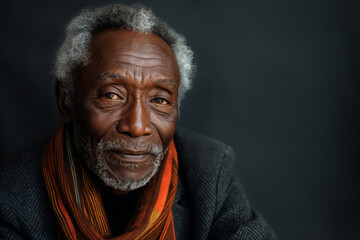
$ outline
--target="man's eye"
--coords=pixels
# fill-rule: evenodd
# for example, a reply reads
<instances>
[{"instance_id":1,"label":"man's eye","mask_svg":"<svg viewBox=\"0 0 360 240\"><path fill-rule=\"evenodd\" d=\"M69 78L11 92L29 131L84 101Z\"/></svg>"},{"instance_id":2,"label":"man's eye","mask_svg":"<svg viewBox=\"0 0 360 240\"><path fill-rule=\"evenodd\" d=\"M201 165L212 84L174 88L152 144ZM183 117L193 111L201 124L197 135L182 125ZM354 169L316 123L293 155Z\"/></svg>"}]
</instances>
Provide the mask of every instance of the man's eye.
<instances>
[{"instance_id":1,"label":"man's eye","mask_svg":"<svg viewBox=\"0 0 360 240\"><path fill-rule=\"evenodd\" d=\"M120 98L117 94L111 93L107 93L103 95L105 96L104 97L108 99L115 100L121 99Z\"/></svg>"},{"instance_id":2,"label":"man's eye","mask_svg":"<svg viewBox=\"0 0 360 240\"><path fill-rule=\"evenodd\" d=\"M165 105L169 104L169 102L163 98L158 98L154 99L154 102L157 104Z\"/></svg>"}]
</instances>

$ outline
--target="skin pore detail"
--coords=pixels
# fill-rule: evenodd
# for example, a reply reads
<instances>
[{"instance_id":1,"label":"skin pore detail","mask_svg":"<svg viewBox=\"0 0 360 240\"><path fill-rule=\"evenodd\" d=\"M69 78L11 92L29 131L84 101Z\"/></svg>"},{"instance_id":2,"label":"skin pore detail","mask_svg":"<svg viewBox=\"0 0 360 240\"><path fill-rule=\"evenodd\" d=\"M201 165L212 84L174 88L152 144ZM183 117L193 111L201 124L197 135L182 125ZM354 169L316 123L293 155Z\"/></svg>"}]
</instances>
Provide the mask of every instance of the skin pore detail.
<instances>
[{"instance_id":1,"label":"skin pore detail","mask_svg":"<svg viewBox=\"0 0 360 240\"><path fill-rule=\"evenodd\" d=\"M169 144L174 134L178 115L178 103L179 69L174 55L171 49L164 40L153 34L145 34L124 30L106 30L95 35L90 44L90 60L88 64L80 69L75 84L74 106L76 114L72 119L74 130L74 144L79 156L83 156L83 160L88 167L107 186L117 191L126 192L144 186L156 173L167 152Z\"/></svg>"}]
</instances>

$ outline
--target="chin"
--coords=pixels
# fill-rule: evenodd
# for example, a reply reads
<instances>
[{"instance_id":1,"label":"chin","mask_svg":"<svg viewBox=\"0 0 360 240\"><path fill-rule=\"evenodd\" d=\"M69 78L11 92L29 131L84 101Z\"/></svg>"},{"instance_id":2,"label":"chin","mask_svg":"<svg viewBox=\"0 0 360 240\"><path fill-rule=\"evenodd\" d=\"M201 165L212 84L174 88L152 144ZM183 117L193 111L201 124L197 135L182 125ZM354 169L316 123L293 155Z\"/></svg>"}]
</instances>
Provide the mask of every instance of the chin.
<instances>
[{"instance_id":1,"label":"chin","mask_svg":"<svg viewBox=\"0 0 360 240\"><path fill-rule=\"evenodd\" d=\"M138 163L130 163L126 161L118 161L120 160L115 158L110 154L101 154L96 156L95 161L86 161L87 164L91 171L107 186L114 190L123 191L131 191L145 186L158 171L160 167L164 157L166 154L160 153L162 154L155 155L151 157L145 161Z\"/></svg>"},{"instance_id":2,"label":"chin","mask_svg":"<svg viewBox=\"0 0 360 240\"><path fill-rule=\"evenodd\" d=\"M86 138L75 128L75 145L77 152L79 152L88 168L107 186L115 190L124 191L131 191L145 186L158 171L164 158L168 150L168 146L164 148L161 144L137 143L128 141L114 140L108 140L100 139L98 143L92 146L90 139ZM149 155L145 157L140 156L135 157L128 153L144 152Z\"/></svg>"},{"instance_id":3,"label":"chin","mask_svg":"<svg viewBox=\"0 0 360 240\"><path fill-rule=\"evenodd\" d=\"M136 166L135 164L131 164L131 166L118 166L112 169L106 161L101 163L99 162L98 166L94 169L91 169L96 172L94 172L101 180L106 186L110 187L115 190L126 191L131 191L142 187L146 185L157 172L162 162L154 161L145 170L143 166Z\"/></svg>"}]
</instances>

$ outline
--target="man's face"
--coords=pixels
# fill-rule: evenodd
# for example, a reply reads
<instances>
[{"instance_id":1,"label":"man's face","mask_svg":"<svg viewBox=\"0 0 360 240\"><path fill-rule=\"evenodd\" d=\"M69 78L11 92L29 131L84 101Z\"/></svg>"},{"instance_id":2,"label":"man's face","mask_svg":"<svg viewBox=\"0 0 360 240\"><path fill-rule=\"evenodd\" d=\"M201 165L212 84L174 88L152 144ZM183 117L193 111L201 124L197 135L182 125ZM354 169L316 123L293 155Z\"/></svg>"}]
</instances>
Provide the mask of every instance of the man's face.
<instances>
[{"instance_id":1,"label":"man's face","mask_svg":"<svg viewBox=\"0 0 360 240\"><path fill-rule=\"evenodd\" d=\"M144 34L123 30L107 30L94 35L90 45L90 63L80 69L75 85L74 108L75 112L74 121L75 145L77 150L90 169L107 185L115 189L123 191L133 190L146 184L156 172L166 154L170 142L173 137L178 117L178 101L179 71L175 57L171 49L164 40L153 34Z\"/></svg>"}]
</instances>

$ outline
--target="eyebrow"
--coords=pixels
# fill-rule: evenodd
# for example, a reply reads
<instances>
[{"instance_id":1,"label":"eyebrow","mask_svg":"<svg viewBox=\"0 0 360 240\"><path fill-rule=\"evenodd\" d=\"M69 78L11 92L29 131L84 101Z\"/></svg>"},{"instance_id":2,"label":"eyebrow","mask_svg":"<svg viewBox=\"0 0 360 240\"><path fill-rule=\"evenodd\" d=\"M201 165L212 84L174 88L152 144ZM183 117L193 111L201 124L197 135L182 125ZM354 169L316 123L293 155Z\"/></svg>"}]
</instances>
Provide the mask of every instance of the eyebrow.
<instances>
[{"instance_id":1,"label":"eyebrow","mask_svg":"<svg viewBox=\"0 0 360 240\"><path fill-rule=\"evenodd\" d=\"M112 73L111 74L104 72L102 72L102 74L101 72L97 78L97 80L100 80L98 81L103 82L108 79L118 79L123 77L123 75L122 74Z\"/></svg>"},{"instance_id":2,"label":"eyebrow","mask_svg":"<svg viewBox=\"0 0 360 240\"><path fill-rule=\"evenodd\" d=\"M163 79L159 79L158 78L157 83L167 85L172 87L176 89L178 89L178 84L176 82Z\"/></svg>"}]
</instances>

